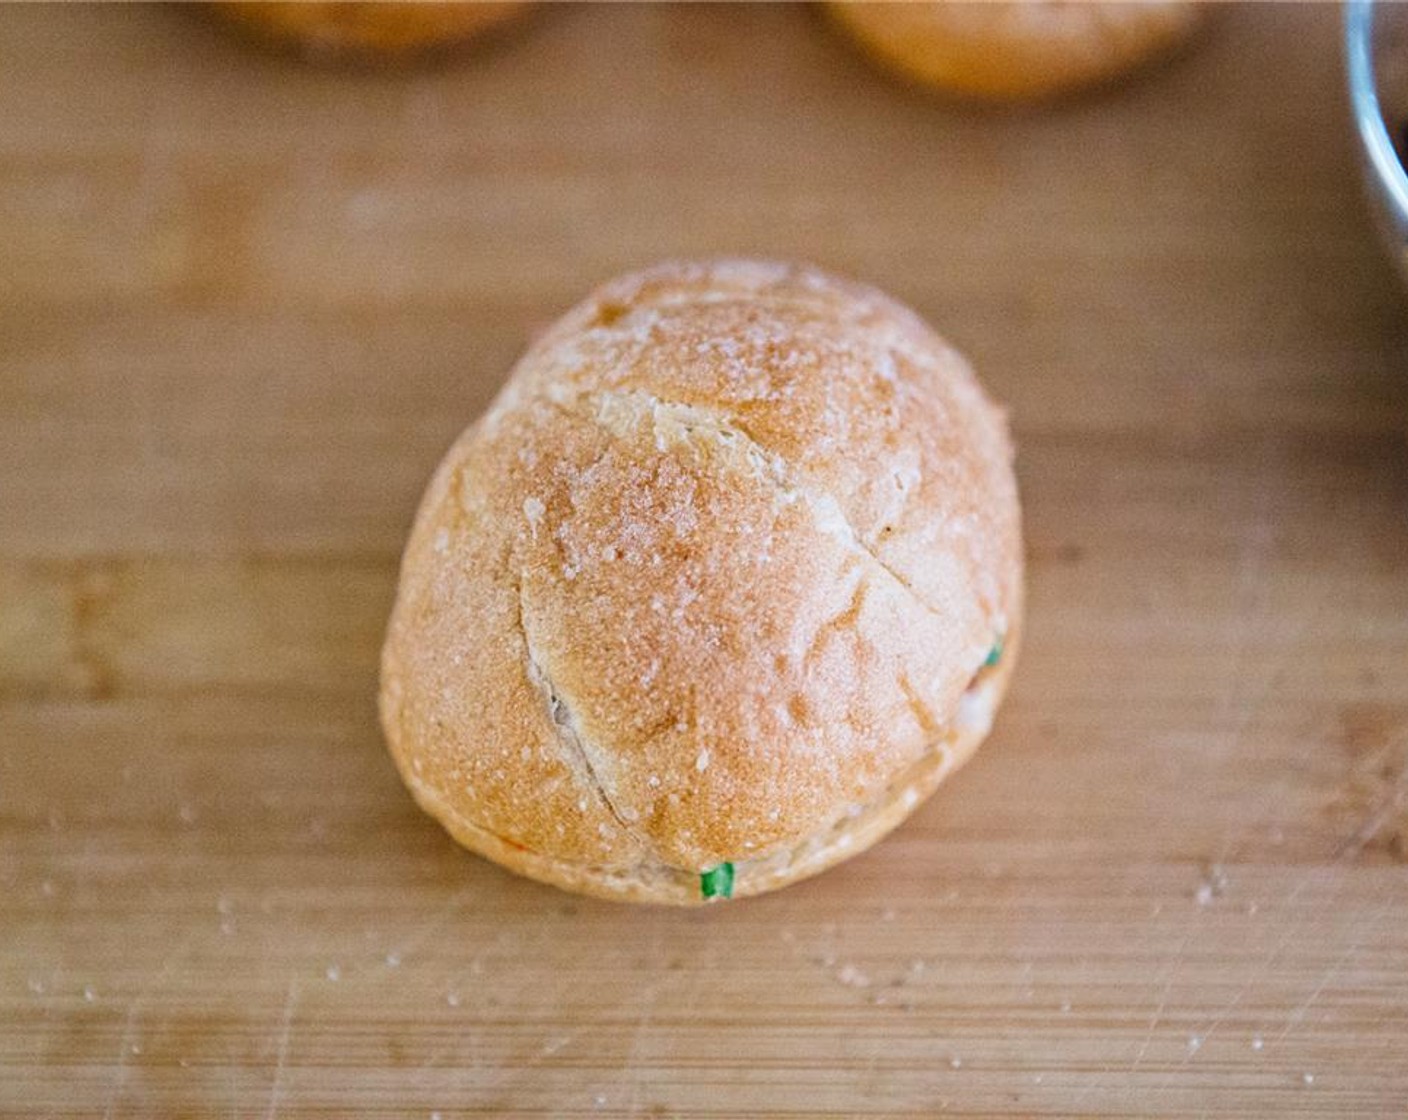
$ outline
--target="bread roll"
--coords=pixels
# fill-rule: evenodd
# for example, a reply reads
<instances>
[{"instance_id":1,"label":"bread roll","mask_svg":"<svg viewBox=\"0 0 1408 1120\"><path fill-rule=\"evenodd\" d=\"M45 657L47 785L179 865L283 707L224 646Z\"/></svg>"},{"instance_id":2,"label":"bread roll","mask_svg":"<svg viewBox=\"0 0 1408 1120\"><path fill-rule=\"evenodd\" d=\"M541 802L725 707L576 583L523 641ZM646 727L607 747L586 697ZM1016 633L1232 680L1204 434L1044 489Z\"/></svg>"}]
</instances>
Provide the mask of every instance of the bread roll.
<instances>
[{"instance_id":1,"label":"bread roll","mask_svg":"<svg viewBox=\"0 0 1408 1120\"><path fill-rule=\"evenodd\" d=\"M396 61L474 37L508 21L530 5L522 0L479 0L472 2L322 2L245 2L240 0L222 0L213 6L227 19L258 36L295 47L309 56L360 58L366 60Z\"/></svg>"},{"instance_id":2,"label":"bread roll","mask_svg":"<svg viewBox=\"0 0 1408 1120\"><path fill-rule=\"evenodd\" d=\"M450 449L424 496L406 551L382 663L381 715L393 758L416 799L462 844L513 870L561 887L616 899L679 904L760 893L813 874L864 849L903 820L985 738L1017 653L1023 593L1019 509L1006 424L963 360L911 312L879 292L799 265L726 260L667 264L606 284L533 343L492 406Z\"/></svg>"},{"instance_id":3,"label":"bread roll","mask_svg":"<svg viewBox=\"0 0 1408 1120\"><path fill-rule=\"evenodd\" d=\"M960 2L953 0L918 2L855 2L828 0L832 15L880 64L924 84L963 95L998 100L1043 99L1106 82L1165 53L1185 41L1202 20L1202 7L1192 0L1142 0L1138 2L1067 2L1063 0L1018 0L1014 2Z\"/></svg>"}]
</instances>

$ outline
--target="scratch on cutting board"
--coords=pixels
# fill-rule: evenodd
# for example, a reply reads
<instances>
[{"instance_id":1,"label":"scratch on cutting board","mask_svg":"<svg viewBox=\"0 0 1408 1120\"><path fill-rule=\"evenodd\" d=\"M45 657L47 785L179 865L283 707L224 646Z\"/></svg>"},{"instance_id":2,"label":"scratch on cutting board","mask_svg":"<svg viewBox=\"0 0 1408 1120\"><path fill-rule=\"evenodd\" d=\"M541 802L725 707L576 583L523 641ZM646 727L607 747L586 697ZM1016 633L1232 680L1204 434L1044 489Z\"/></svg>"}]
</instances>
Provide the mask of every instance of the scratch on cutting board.
<instances>
[{"instance_id":1,"label":"scratch on cutting board","mask_svg":"<svg viewBox=\"0 0 1408 1120\"><path fill-rule=\"evenodd\" d=\"M1189 946L1201 923L1203 911L1199 910L1195 915L1191 926L1165 964L1162 973L1162 984L1158 1000L1139 1048L1129 1067L1129 1074L1137 1071L1144 1059L1166 1010L1176 974ZM1096 1088L1095 1080L1090 1080L1071 1103L1072 1108L1084 1101ZM1106 1065L1100 1071L1103 1075L1111 1072L1112 1066Z\"/></svg>"},{"instance_id":2,"label":"scratch on cutting board","mask_svg":"<svg viewBox=\"0 0 1408 1120\"><path fill-rule=\"evenodd\" d=\"M388 965L393 961L398 965L425 944L427 940L442 929L454 916L472 892L471 888L461 888L451 895L422 925L411 931L398 947L387 954Z\"/></svg>"},{"instance_id":3,"label":"scratch on cutting board","mask_svg":"<svg viewBox=\"0 0 1408 1120\"><path fill-rule=\"evenodd\" d=\"M145 991L132 1000L128 1009L119 1043L117 1063L104 1112L104 1120L110 1120L113 1116L126 1080L126 1058L133 1035L138 1013Z\"/></svg>"},{"instance_id":4,"label":"scratch on cutting board","mask_svg":"<svg viewBox=\"0 0 1408 1120\"><path fill-rule=\"evenodd\" d=\"M1303 616L1292 641L1287 643L1286 650L1266 666L1260 686L1254 695L1242 694L1243 711L1231 735L1232 745L1241 751L1245 749L1247 731L1265 711L1273 698L1272 691L1277 678L1294 656L1293 651L1323 611L1323 602ZM1248 837L1263 831L1276 817L1276 807L1283 802L1285 794L1295 780L1289 772L1278 772L1277 776L1265 786L1262 795L1245 815L1247 825L1225 839L1219 851L1209 862L1217 867L1226 864ZM1233 694L1241 691L1234 686Z\"/></svg>"},{"instance_id":5,"label":"scratch on cutting board","mask_svg":"<svg viewBox=\"0 0 1408 1120\"><path fill-rule=\"evenodd\" d=\"M1289 945L1297 930L1295 926L1291 926L1281 936L1228 1002L1222 1007L1207 1028L1199 1032L1200 1048L1214 1035L1251 991L1271 970ZM1325 869L1312 868L1300 878L1281 904L1283 908L1291 906L1299 896ZM1161 1084L1161 1088L1167 1085L1172 1075L1186 1067L1198 1052L1195 1048L1184 1057ZM1342 966L1343 961L1333 967L1307 1003L1313 1001L1328 983L1331 975ZM1331 900L1339 899L1338 889ZM1284 1032L1275 1041L1285 1036Z\"/></svg>"},{"instance_id":6,"label":"scratch on cutting board","mask_svg":"<svg viewBox=\"0 0 1408 1120\"><path fill-rule=\"evenodd\" d=\"M1282 1041L1301 1023L1311 1008L1331 982L1338 976L1345 966L1360 950L1368 939L1368 932L1376 928L1389 908L1390 903L1386 900L1368 921L1363 923L1359 934L1336 960L1309 994L1291 1014L1280 1032L1271 1041L1276 1044Z\"/></svg>"},{"instance_id":7,"label":"scratch on cutting board","mask_svg":"<svg viewBox=\"0 0 1408 1120\"><path fill-rule=\"evenodd\" d=\"M642 1007L634 1028L626 1068L634 1071L630 1086L630 1097L628 1103L628 1113L634 1115L639 1107L640 1072L643 1067L639 1061L642 1045L653 1019L653 1014L661 989L671 981L668 975L647 986L642 995ZM654 943L658 949L659 942L658 926Z\"/></svg>"},{"instance_id":8,"label":"scratch on cutting board","mask_svg":"<svg viewBox=\"0 0 1408 1120\"><path fill-rule=\"evenodd\" d=\"M1344 842L1336 853L1336 859L1343 861L1349 861L1357 858L1385 826L1396 816L1403 804L1405 788L1401 785L1385 797L1379 807L1366 818L1349 838Z\"/></svg>"},{"instance_id":9,"label":"scratch on cutting board","mask_svg":"<svg viewBox=\"0 0 1408 1120\"><path fill-rule=\"evenodd\" d=\"M1389 787L1376 808L1368 814L1355 830L1340 846L1334 857L1344 863L1357 859L1382 830L1398 815L1408 794L1408 769L1401 769L1389 779ZM1408 743L1408 729L1387 739L1374 756L1384 760L1390 759ZM1392 775L1392 768L1386 772Z\"/></svg>"},{"instance_id":10,"label":"scratch on cutting board","mask_svg":"<svg viewBox=\"0 0 1408 1120\"><path fill-rule=\"evenodd\" d=\"M582 1031L572 1030L549 1038L533 1055L509 1068L503 1068L496 1079L480 1087L486 1090L497 1090L516 1085L577 1039ZM637 1061L639 1044L653 1019L653 1013L661 992L675 982L680 973L670 973L646 987L641 996L643 1003L635 1025L627 1067L638 1071L641 1067ZM638 1078L631 1083L631 1102L626 1114L633 1114L638 1106L639 1082Z\"/></svg>"},{"instance_id":11,"label":"scratch on cutting board","mask_svg":"<svg viewBox=\"0 0 1408 1120\"><path fill-rule=\"evenodd\" d=\"M1177 969L1200 925L1205 911L1200 908L1195 915L1191 926L1165 965L1160 995L1141 1043L1129 1067L1130 1074L1137 1071L1145 1058L1168 1004ZM1171 1072L1175 1073L1188 1065L1196 1054L1252 989L1267 973L1296 933L1293 926L1283 934L1229 1002L1222 1007L1209 1026L1198 1034L1199 1045L1189 1051ZM1291 905L1315 878L1321 869L1313 867L1300 878L1281 904L1283 908ZM1095 1088L1092 1082L1072 1102L1072 1107L1082 1102Z\"/></svg>"},{"instance_id":12,"label":"scratch on cutting board","mask_svg":"<svg viewBox=\"0 0 1408 1120\"><path fill-rule=\"evenodd\" d=\"M456 1055L455 1066L461 1078L480 1067L480 1023L468 1022L461 1016L456 1020L462 1029L457 1032L454 1047ZM461 1000L458 994L466 977L478 976L482 971L482 960L484 956L497 950L511 935L501 931L487 947L479 946L467 967L452 978L449 987L453 1000L449 1005L454 1008L460 1007ZM444 917L459 906L458 894L442 911L442 919L431 918L429 926L437 926ZM448 1052L448 1047L438 1048L422 1065L422 1069L431 1066ZM555 1049L545 1048L544 1053L551 1054L575 1037L575 1033L563 1039ZM411 947L420 942L413 940L407 943ZM462 1050L468 1051L464 1057L459 1057Z\"/></svg>"},{"instance_id":13,"label":"scratch on cutting board","mask_svg":"<svg viewBox=\"0 0 1408 1120\"><path fill-rule=\"evenodd\" d=\"M1194 915L1193 924L1164 967L1162 989L1142 1041L1129 1067L1131 1074L1140 1068L1167 1009L1177 969L1202 922L1203 909ZM1294 926L1285 931L1235 994L1222 1008L1209 1026L1198 1033L1201 1043L1197 1050L1189 1051L1173 1070L1183 1069L1246 997L1286 949L1295 934ZM1311 868L1298 881L1281 903L1282 907L1291 906L1316 877L1319 868ZM1080 1103L1095 1086L1091 1085L1072 1104Z\"/></svg>"},{"instance_id":14,"label":"scratch on cutting board","mask_svg":"<svg viewBox=\"0 0 1408 1120\"><path fill-rule=\"evenodd\" d=\"M1199 1033L1204 1044L1214 1035L1232 1013L1242 1002L1257 983L1264 979L1289 945L1296 932L1296 928L1293 924L1282 935L1262 959L1258 966L1252 970L1234 995L1218 1012L1207 1028ZM1302 876L1281 903L1282 908L1291 906L1308 885L1315 879L1320 869L1312 868ZM1177 1068L1181 1069L1189 1063L1196 1051L1185 1056Z\"/></svg>"},{"instance_id":15,"label":"scratch on cutting board","mask_svg":"<svg viewBox=\"0 0 1408 1120\"><path fill-rule=\"evenodd\" d=\"M1187 932L1173 954L1166 963L1163 974L1163 982L1157 1004L1152 1014L1143 1040L1130 1066L1130 1073L1137 1071L1148 1050L1154 1035L1166 1009L1178 966L1181 962L1201 920L1201 913L1195 915L1192 927Z\"/></svg>"},{"instance_id":16,"label":"scratch on cutting board","mask_svg":"<svg viewBox=\"0 0 1408 1120\"><path fill-rule=\"evenodd\" d=\"M160 972L141 988L128 1007L118 1049L117 1062L104 1113L105 1120L110 1120L114 1115L126 1082L128 1056L132 1051L140 1010L152 992L161 986L180 960L184 958L197 935L192 931L168 954Z\"/></svg>"},{"instance_id":17,"label":"scratch on cutting board","mask_svg":"<svg viewBox=\"0 0 1408 1120\"><path fill-rule=\"evenodd\" d=\"M1336 978L1350 958L1359 950L1361 942L1357 940L1342 953L1325 973L1309 994L1291 1013L1282 1029L1272 1040L1273 1044L1283 1041L1295 1026L1301 1022L1309 1010L1332 980Z\"/></svg>"},{"instance_id":18,"label":"scratch on cutting board","mask_svg":"<svg viewBox=\"0 0 1408 1120\"><path fill-rule=\"evenodd\" d=\"M1264 668L1257 690L1244 692L1245 679L1244 664L1253 622L1278 615L1258 591L1267 585L1266 574L1274 540L1274 519L1268 511L1272 484L1283 456L1276 444L1264 440L1257 458L1256 501L1249 527L1244 531L1237 557L1236 590L1240 603L1236 613L1228 612L1229 623L1235 627L1231 663L1224 677L1230 683L1220 702L1220 717L1227 720L1239 706L1241 710L1229 737L1233 748L1242 749L1247 730L1266 710L1277 680L1329 603L1326 596L1299 612L1299 621L1291 640L1284 643L1283 652ZM1274 816L1274 811L1292 780L1288 774L1280 774L1268 784L1254 809L1244 815L1249 825L1226 839L1211 864L1224 865L1247 837L1261 830Z\"/></svg>"},{"instance_id":19,"label":"scratch on cutting board","mask_svg":"<svg viewBox=\"0 0 1408 1120\"><path fill-rule=\"evenodd\" d=\"M514 1087L544 1064L545 1060L555 1055L577 1039L582 1031L574 1030L550 1039L540 1047L538 1051L523 1061L500 1067L498 1076L494 1079L481 1081L478 1086L481 1091L488 1092Z\"/></svg>"},{"instance_id":20,"label":"scratch on cutting board","mask_svg":"<svg viewBox=\"0 0 1408 1120\"><path fill-rule=\"evenodd\" d=\"M1278 940L1233 996L1221 1009L1201 1036L1204 1042L1212 1036L1246 997L1257 983L1265 977L1289 945L1297 930L1292 925ZM1368 820L1335 854L1336 861L1341 862L1354 859L1373 836L1401 802L1402 787L1389 800L1387 806ZM1273 1041L1280 1042L1299 1023L1314 1002L1363 943L1365 937L1360 937L1330 969ZM1331 872L1333 868L1313 866L1300 876L1280 904L1282 910L1291 906L1311 883ZM1376 926L1386 908L1381 907L1366 927ZM1191 1053L1183 1059L1178 1068L1186 1066L1195 1056ZM1344 883L1342 876L1332 900L1337 899Z\"/></svg>"},{"instance_id":21,"label":"scratch on cutting board","mask_svg":"<svg viewBox=\"0 0 1408 1120\"><path fill-rule=\"evenodd\" d=\"M272 1120L278 1113L282 1087L282 1080L287 1060L293 1020L298 998L298 989L296 980L290 980L288 985L282 1013L280 1036L278 1046L276 1064L271 1084L268 1103L265 1114L265 1120Z\"/></svg>"}]
</instances>

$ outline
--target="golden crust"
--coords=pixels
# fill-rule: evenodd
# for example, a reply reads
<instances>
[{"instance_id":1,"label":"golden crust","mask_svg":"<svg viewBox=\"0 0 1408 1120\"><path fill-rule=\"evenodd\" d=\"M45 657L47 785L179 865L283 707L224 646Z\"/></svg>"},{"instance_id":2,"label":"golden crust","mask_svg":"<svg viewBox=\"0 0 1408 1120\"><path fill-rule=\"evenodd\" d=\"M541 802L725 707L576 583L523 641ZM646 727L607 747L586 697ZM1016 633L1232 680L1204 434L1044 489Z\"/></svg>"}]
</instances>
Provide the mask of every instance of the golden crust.
<instances>
[{"instance_id":1,"label":"golden crust","mask_svg":"<svg viewBox=\"0 0 1408 1120\"><path fill-rule=\"evenodd\" d=\"M492 409L452 447L425 496L409 541L383 659L382 715L393 756L419 801L464 844L527 875L573 889L641 901L698 902L698 873L724 861L736 863L738 895L777 887L857 852L899 822L986 734L960 715L980 695L994 706L1012 669L1021 603L1020 520L1006 426L963 362L914 315L879 293L806 268L755 262L668 264L608 284L564 317L523 358ZM1008 646L997 668L982 668L990 647L1005 633Z\"/></svg>"},{"instance_id":2,"label":"golden crust","mask_svg":"<svg viewBox=\"0 0 1408 1120\"><path fill-rule=\"evenodd\" d=\"M1201 5L1193 0L1138 0L1134 2L1066 2L1062 0L1025 0L978 3L827 0L831 14L879 63L921 83L965 95L998 100L1040 99L1107 82L1175 48L1188 38L1204 19Z\"/></svg>"},{"instance_id":3,"label":"golden crust","mask_svg":"<svg viewBox=\"0 0 1408 1120\"><path fill-rule=\"evenodd\" d=\"M341 57L394 60L471 38L507 22L531 5L521 0L476 0L472 2L314 2L286 0L218 0L212 6L225 18L256 35L298 47L310 56Z\"/></svg>"}]
</instances>

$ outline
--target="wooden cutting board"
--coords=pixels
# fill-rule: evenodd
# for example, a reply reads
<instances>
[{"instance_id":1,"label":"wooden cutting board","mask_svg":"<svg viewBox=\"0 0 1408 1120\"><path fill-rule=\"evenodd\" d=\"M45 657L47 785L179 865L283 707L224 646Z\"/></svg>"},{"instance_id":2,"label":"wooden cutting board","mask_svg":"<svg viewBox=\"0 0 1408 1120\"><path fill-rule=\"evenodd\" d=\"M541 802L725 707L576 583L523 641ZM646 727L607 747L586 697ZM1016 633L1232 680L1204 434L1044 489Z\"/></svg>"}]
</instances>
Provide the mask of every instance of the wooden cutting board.
<instances>
[{"instance_id":1,"label":"wooden cutting board","mask_svg":"<svg viewBox=\"0 0 1408 1120\"><path fill-rule=\"evenodd\" d=\"M909 90L872 71L807 7L549 8L495 43L432 67L393 74L318 70L241 45L193 10L116 6L0 9L0 1113L7 1117L680 1116L1404 1116L1408 1092L1408 306L1362 210L1332 7L1226 9L1194 51L1132 85L1042 113L973 112ZM484 407L529 334L606 276L665 256L719 252L802 257L874 282L913 304L967 353L1015 418L1030 556L1029 638L1010 701L979 758L886 843L834 872L771 897L688 913L624 908L539 888L460 851L410 803L384 753L372 710L377 656L401 543L422 485L449 440Z\"/></svg>"}]
</instances>

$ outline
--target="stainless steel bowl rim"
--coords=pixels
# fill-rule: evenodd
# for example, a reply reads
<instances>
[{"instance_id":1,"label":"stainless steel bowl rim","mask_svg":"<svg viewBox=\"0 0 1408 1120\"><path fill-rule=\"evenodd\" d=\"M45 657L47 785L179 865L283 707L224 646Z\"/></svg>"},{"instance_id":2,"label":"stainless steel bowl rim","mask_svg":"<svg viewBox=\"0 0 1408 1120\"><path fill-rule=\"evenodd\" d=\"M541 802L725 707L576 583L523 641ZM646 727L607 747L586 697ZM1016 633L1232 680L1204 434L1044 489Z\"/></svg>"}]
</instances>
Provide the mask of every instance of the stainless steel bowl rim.
<instances>
[{"instance_id":1,"label":"stainless steel bowl rim","mask_svg":"<svg viewBox=\"0 0 1408 1120\"><path fill-rule=\"evenodd\" d=\"M1371 39L1375 4L1373 0L1350 0L1345 9L1345 44L1348 84L1353 112L1364 150L1381 186L1391 200L1398 224L1408 230L1408 174L1398 156L1389 133L1378 94Z\"/></svg>"}]
</instances>

